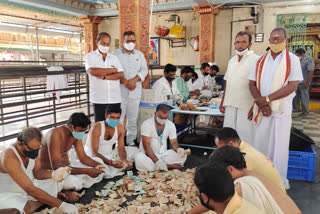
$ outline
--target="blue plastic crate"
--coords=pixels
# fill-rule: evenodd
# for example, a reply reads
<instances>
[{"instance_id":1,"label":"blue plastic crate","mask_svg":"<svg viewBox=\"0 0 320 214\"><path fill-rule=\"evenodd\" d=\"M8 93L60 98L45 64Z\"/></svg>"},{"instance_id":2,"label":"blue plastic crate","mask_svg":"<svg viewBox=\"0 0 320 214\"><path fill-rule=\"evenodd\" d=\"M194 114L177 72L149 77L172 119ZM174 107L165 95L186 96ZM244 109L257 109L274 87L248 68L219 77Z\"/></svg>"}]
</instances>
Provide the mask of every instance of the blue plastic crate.
<instances>
[{"instance_id":1,"label":"blue plastic crate","mask_svg":"<svg viewBox=\"0 0 320 214\"><path fill-rule=\"evenodd\" d=\"M313 181L314 175L315 162L316 154L315 150L311 147L308 147L304 152L296 151L289 151L288 169L287 176L288 179L300 180L309 181Z\"/></svg>"}]
</instances>

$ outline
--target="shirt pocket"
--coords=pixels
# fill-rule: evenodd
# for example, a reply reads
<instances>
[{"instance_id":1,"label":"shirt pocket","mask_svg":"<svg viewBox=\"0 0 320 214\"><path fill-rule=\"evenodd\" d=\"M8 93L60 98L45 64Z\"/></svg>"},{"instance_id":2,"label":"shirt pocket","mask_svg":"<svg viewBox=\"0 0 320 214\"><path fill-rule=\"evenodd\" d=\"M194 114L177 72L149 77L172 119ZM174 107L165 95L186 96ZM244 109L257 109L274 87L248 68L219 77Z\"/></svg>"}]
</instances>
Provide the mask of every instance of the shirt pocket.
<instances>
[{"instance_id":1,"label":"shirt pocket","mask_svg":"<svg viewBox=\"0 0 320 214\"><path fill-rule=\"evenodd\" d=\"M128 68L136 71L139 71L141 66L141 61L138 57L134 57L130 59L128 66Z\"/></svg>"}]
</instances>

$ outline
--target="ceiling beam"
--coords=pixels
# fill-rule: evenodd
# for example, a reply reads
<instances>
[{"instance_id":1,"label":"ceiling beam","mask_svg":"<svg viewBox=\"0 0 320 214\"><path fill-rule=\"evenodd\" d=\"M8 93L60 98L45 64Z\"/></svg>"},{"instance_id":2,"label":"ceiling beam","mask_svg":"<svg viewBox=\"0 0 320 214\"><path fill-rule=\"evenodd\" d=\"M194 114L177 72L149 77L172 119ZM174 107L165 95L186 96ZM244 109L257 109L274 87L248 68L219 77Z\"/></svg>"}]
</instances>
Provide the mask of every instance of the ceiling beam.
<instances>
[{"instance_id":1,"label":"ceiling beam","mask_svg":"<svg viewBox=\"0 0 320 214\"><path fill-rule=\"evenodd\" d=\"M52 1L34 0L8 0L8 2L17 3L27 5L33 7L45 9L62 13L75 16L79 16L86 15L88 14L88 10L83 9L74 7L75 6L66 5Z\"/></svg>"}]
</instances>

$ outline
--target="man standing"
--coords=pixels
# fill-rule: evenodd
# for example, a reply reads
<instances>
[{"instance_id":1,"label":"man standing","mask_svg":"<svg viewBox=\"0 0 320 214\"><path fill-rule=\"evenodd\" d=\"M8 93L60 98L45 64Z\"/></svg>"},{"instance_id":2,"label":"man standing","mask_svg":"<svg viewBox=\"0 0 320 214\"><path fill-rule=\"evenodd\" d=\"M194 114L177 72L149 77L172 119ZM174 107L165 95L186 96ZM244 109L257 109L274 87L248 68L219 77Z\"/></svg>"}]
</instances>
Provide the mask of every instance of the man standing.
<instances>
[{"instance_id":1,"label":"man standing","mask_svg":"<svg viewBox=\"0 0 320 214\"><path fill-rule=\"evenodd\" d=\"M62 167L69 166L71 169L71 175L65 180L63 189L67 190L72 189L79 190L83 188L89 188L94 184L101 181L103 178L102 170L97 167L103 163L101 159L97 158L92 158L87 155L84 150L83 144L81 139L83 138L91 122L87 116L83 113L73 113L69 118L67 124L51 129L44 137L42 143L45 147L41 150L40 155L41 166L46 169L55 169ZM69 160L69 156L68 152L73 146L79 159L80 160Z\"/></svg>"},{"instance_id":2,"label":"man standing","mask_svg":"<svg viewBox=\"0 0 320 214\"><path fill-rule=\"evenodd\" d=\"M270 50L260 57L252 68L248 78L250 81L249 85L250 91L254 99L254 107L250 111L248 115L248 119L252 119L255 125L254 142L253 146L268 157L274 164L278 170L286 188L290 188L287 178L288 156L290 133L292 118L291 119L292 109L292 101L299 82L303 80L300 62L298 57L288 51L286 47L286 31L282 28L275 28L271 33L269 40L270 46Z\"/></svg>"},{"instance_id":3,"label":"man standing","mask_svg":"<svg viewBox=\"0 0 320 214\"><path fill-rule=\"evenodd\" d=\"M53 171L49 170L43 169L38 157L39 150L44 147L41 145L42 133L38 128L30 127L22 130L18 135L17 142L9 146L9 148L0 153L0 213L15 213L12 208L16 208L19 213L33 213L38 208L44 204L59 208L63 213L77 214L78 210L74 205L63 202L57 198L58 194L62 189L63 183L62 179L69 175L68 174L67 169L63 167Z\"/></svg>"},{"instance_id":4,"label":"man standing","mask_svg":"<svg viewBox=\"0 0 320 214\"><path fill-rule=\"evenodd\" d=\"M133 165L133 161L135 156L138 151L138 147L125 147L124 141L124 137L125 131L123 126L119 122L121 115L121 108L117 106L108 106L106 110L105 117L105 121L100 121L94 124L89 133L85 146L85 150L87 154L91 157L97 157L103 160L106 167L104 174L104 178L112 178L119 175L123 175L125 173L123 171L131 169Z\"/></svg>"},{"instance_id":5,"label":"man standing","mask_svg":"<svg viewBox=\"0 0 320 214\"><path fill-rule=\"evenodd\" d=\"M126 31L123 36L124 43L123 44L123 48L118 49L113 52L114 55L118 57L122 66L124 70L124 78L121 82L121 108L122 112L120 122L123 123L125 116L127 120L126 129L126 144L130 146L134 144L135 139L136 141L137 129L137 121L139 106L140 101L142 92L142 83L147 75L148 71L147 64L144 56L142 52L134 48L136 43L135 33L131 31Z\"/></svg>"},{"instance_id":6,"label":"man standing","mask_svg":"<svg viewBox=\"0 0 320 214\"><path fill-rule=\"evenodd\" d=\"M229 61L227 71L224 77L225 83L225 87L220 106L220 112L225 113L224 122L224 127L229 127L235 129L239 135L241 139L251 144L252 144L253 127L252 123L248 120L247 116L250 109L253 103L253 99L250 93L248 86L249 82L247 78L249 73L252 66L259 57L249 50L252 44L252 39L251 35L246 32L240 31L236 36L234 46L235 44L235 49L236 55Z\"/></svg>"},{"instance_id":7,"label":"man standing","mask_svg":"<svg viewBox=\"0 0 320 214\"><path fill-rule=\"evenodd\" d=\"M301 101L302 112L302 116L304 116L308 114L309 100L309 87L313 77L315 65L313 58L310 56L306 55L305 50L301 48L300 48L295 51L295 55L299 57L304 80L298 84L298 88L296 92L296 95L293 100L293 112L298 112L300 109L300 103Z\"/></svg>"},{"instance_id":8,"label":"man standing","mask_svg":"<svg viewBox=\"0 0 320 214\"><path fill-rule=\"evenodd\" d=\"M177 139L176 130L175 126L172 122L168 120L169 114L171 107L167 105L163 104L159 104L156 109L155 117L150 118L144 121L141 127L141 135L140 150L141 152L137 154L135 158L135 162L137 170L142 171L150 171L161 170L168 171L168 169L178 169L182 167L186 160L187 155L184 149L179 146ZM167 142L168 138L169 138L172 149L167 149Z\"/></svg>"},{"instance_id":9,"label":"man standing","mask_svg":"<svg viewBox=\"0 0 320 214\"><path fill-rule=\"evenodd\" d=\"M156 81L151 88L155 90L157 94L161 94L166 95L168 100L174 100L181 96L177 86L177 84L175 80L177 67L171 64L167 64L164 69L164 76Z\"/></svg>"},{"instance_id":10,"label":"man standing","mask_svg":"<svg viewBox=\"0 0 320 214\"><path fill-rule=\"evenodd\" d=\"M96 43L98 47L96 50L91 52L86 55L85 64L85 68L89 77L89 85L90 101L94 107L95 122L104 120L104 116L107 105L116 105L120 106L121 101L120 78L121 80L124 76L122 67L117 57L108 53L109 47L111 42L111 38L109 34L105 32L102 32L97 35Z\"/></svg>"}]
</instances>

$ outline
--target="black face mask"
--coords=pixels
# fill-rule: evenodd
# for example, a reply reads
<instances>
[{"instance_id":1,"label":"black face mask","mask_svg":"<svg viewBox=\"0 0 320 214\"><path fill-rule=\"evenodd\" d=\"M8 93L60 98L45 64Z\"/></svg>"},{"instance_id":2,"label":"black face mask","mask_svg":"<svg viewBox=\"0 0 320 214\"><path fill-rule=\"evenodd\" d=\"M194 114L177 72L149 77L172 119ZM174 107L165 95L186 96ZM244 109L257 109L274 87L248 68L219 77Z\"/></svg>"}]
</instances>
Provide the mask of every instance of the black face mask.
<instances>
[{"instance_id":1,"label":"black face mask","mask_svg":"<svg viewBox=\"0 0 320 214\"><path fill-rule=\"evenodd\" d=\"M212 77L216 76L216 74L210 74L211 78Z\"/></svg>"},{"instance_id":2,"label":"black face mask","mask_svg":"<svg viewBox=\"0 0 320 214\"><path fill-rule=\"evenodd\" d=\"M191 77L187 75L187 77L186 75L184 79L186 83L188 81L192 78Z\"/></svg>"},{"instance_id":3,"label":"black face mask","mask_svg":"<svg viewBox=\"0 0 320 214\"><path fill-rule=\"evenodd\" d=\"M168 82L172 82L175 78L171 78L170 76L166 76L168 77L164 77L166 78Z\"/></svg>"},{"instance_id":4,"label":"black face mask","mask_svg":"<svg viewBox=\"0 0 320 214\"><path fill-rule=\"evenodd\" d=\"M208 209L214 211L215 211L215 209L210 207L209 204L209 199L206 204L205 202L204 202L201 196L201 193L199 197L199 198L202 205L203 206Z\"/></svg>"},{"instance_id":5,"label":"black face mask","mask_svg":"<svg viewBox=\"0 0 320 214\"><path fill-rule=\"evenodd\" d=\"M205 76L206 76L210 73L205 72L204 75Z\"/></svg>"}]
</instances>

